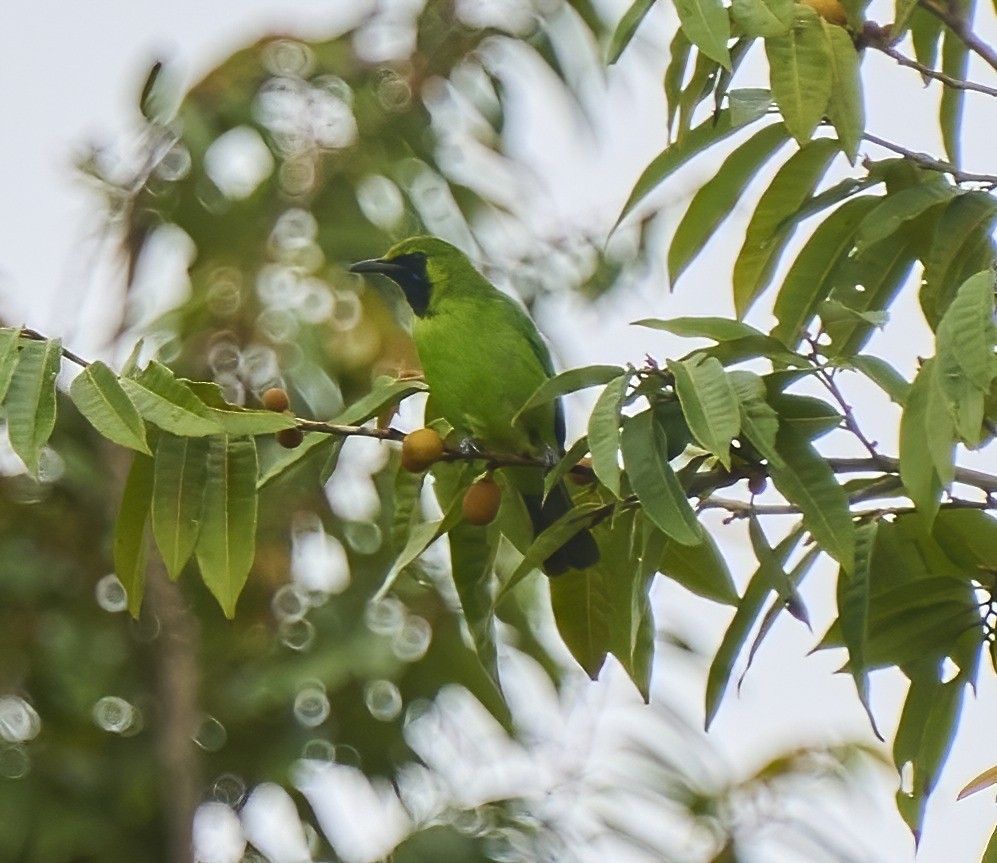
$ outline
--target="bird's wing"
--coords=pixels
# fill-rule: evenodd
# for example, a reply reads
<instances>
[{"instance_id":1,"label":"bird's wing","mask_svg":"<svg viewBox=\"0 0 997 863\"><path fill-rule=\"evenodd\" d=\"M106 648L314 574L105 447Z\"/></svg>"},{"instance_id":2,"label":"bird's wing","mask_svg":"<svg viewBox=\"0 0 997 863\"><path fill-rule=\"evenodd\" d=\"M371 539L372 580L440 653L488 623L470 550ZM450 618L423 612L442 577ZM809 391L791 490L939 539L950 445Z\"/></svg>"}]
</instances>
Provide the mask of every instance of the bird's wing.
<instances>
[{"instance_id":1,"label":"bird's wing","mask_svg":"<svg viewBox=\"0 0 997 863\"><path fill-rule=\"evenodd\" d=\"M530 325L526 329L527 339L533 353L539 361L542 368L548 377L553 377L555 373L551 356L548 348L532 320L524 311ZM555 402L555 436L559 447L563 450L566 437L566 423L562 399L558 398Z\"/></svg>"}]
</instances>

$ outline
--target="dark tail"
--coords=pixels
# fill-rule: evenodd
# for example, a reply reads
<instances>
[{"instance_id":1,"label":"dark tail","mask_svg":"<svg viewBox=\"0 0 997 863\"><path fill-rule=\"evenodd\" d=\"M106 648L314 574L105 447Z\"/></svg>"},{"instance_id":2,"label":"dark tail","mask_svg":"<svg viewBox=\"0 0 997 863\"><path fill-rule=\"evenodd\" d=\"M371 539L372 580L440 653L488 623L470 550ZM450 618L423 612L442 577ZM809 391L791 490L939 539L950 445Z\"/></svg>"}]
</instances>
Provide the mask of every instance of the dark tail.
<instances>
[{"instance_id":1,"label":"dark tail","mask_svg":"<svg viewBox=\"0 0 997 863\"><path fill-rule=\"evenodd\" d=\"M548 576L561 575L569 569L584 569L598 562L600 555L597 545L589 530L585 529L580 531L554 552L544 562L544 570ZM535 537L569 512L573 504L568 491L562 482L553 487L545 501L538 495L524 495L524 499L533 524Z\"/></svg>"}]
</instances>

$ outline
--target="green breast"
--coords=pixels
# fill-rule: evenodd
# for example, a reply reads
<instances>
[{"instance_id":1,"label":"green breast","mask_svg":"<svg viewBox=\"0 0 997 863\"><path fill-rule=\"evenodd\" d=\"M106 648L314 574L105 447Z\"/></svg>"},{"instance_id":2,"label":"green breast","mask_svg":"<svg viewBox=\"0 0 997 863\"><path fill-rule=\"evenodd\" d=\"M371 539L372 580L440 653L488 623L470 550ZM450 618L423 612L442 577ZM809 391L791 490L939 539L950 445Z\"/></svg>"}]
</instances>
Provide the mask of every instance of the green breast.
<instances>
[{"instance_id":1,"label":"green breast","mask_svg":"<svg viewBox=\"0 0 997 863\"><path fill-rule=\"evenodd\" d=\"M531 336L538 339L533 323L513 301L497 292L491 297L449 298L442 309L415 321L414 338L435 407L459 433L473 437L491 449L523 453L539 453L544 446L556 446L553 403L542 406L524 417L515 428L510 420L549 375L531 343Z\"/></svg>"}]
</instances>

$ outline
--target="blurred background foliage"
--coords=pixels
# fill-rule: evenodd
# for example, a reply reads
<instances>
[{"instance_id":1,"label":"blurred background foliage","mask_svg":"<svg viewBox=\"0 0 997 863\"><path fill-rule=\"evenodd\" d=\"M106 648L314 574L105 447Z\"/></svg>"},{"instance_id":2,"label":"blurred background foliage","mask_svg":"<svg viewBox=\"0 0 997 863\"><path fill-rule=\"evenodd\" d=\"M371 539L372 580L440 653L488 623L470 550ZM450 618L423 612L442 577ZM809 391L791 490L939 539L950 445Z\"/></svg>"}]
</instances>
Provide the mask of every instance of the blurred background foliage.
<instances>
[{"instance_id":1,"label":"blurred background foliage","mask_svg":"<svg viewBox=\"0 0 997 863\"><path fill-rule=\"evenodd\" d=\"M112 571L112 520L128 461L69 409L62 411L39 480L28 477L8 448L0 456L0 860L30 863L185 860L193 808L211 800L237 811L260 782L292 788L298 759L389 778L403 791L402 772L441 755L412 729L446 708L433 700L456 685L500 723L474 738L475 723L428 734L429 741L467 739L428 771L432 793L420 814L404 792L410 837L393 855L396 861L573 859L608 833L628 859L734 860L764 832L819 840L828 816L791 812L776 803L820 774L847 777L855 749L792 753L731 786L702 738L660 703L646 710L613 775L586 777L588 750L564 731L551 732L548 748L578 748L576 771L550 780L590 799L543 815L551 791L508 786L475 800L444 780L448 759L467 763L513 745L528 765L539 759L527 717L509 715L469 649L439 557L426 556L421 577L404 580L391 600L368 604L396 553L392 537L397 452L374 441L351 440L339 453L329 438L310 450L303 469L274 482L263 496L256 563L234 621L228 622L194 576L173 584L153 566L141 618L131 621ZM400 237L430 231L460 244L486 265L496 260L528 304L550 289L596 297L611 289L626 266L640 266L641 227L626 238L619 259L579 232L549 238L533 234L518 191L538 180L507 151L508 70L517 63L545 66L550 97L586 117L586 81L598 74L612 27L589 2L392 4L393 5L355 29L329 39L268 38L233 54L181 97L172 87L170 69L156 65L141 95L141 142L130 159L93 151L79 165L103 196L107 235L120 242L126 294L106 298L110 350L123 358L137 341L184 376L220 383L229 401L254 406L267 387L283 386L297 414L326 420L367 392L378 375L413 370L415 354L389 303L344 270L349 262L378 255ZM505 640L541 679L574 679L534 596L525 590L519 606L507 605ZM316 860L330 855L328 830L303 832ZM572 697L551 695L550 717L571 715ZM336 464L328 485L318 483L320 467ZM644 800L635 819L626 795ZM848 854L823 842L830 859ZM270 441L263 462L282 453ZM278 842L268 855L293 854Z\"/></svg>"}]
</instances>

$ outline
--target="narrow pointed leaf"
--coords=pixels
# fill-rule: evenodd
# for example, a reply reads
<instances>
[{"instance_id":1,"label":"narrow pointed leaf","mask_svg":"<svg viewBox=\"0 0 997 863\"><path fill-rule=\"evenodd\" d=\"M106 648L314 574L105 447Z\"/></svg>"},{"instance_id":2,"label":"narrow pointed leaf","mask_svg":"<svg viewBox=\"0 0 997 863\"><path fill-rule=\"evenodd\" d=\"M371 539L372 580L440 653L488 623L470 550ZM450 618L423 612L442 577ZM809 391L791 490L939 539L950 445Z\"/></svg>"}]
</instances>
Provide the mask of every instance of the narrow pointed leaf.
<instances>
[{"instance_id":1,"label":"narrow pointed leaf","mask_svg":"<svg viewBox=\"0 0 997 863\"><path fill-rule=\"evenodd\" d=\"M635 0L624 14L613 33L607 52L607 64L612 65L616 63L635 35L641 23L654 4L655 0Z\"/></svg>"},{"instance_id":2,"label":"narrow pointed leaf","mask_svg":"<svg viewBox=\"0 0 997 863\"><path fill-rule=\"evenodd\" d=\"M893 402L901 407L905 405L910 389L911 384L891 365L880 357L868 355L860 355L852 358L852 363L855 368L864 374L887 394Z\"/></svg>"},{"instance_id":3,"label":"narrow pointed leaf","mask_svg":"<svg viewBox=\"0 0 997 863\"><path fill-rule=\"evenodd\" d=\"M544 499L550 492L581 459L589 450L587 436L583 436L573 443L555 466L544 478Z\"/></svg>"},{"instance_id":4,"label":"narrow pointed leaf","mask_svg":"<svg viewBox=\"0 0 997 863\"><path fill-rule=\"evenodd\" d=\"M702 186L693 198L674 234L668 252L669 281L674 285L686 268L715 234L718 227L734 210L746 187L774 154L787 140L786 128L780 123L764 128L731 153L713 177Z\"/></svg>"},{"instance_id":5,"label":"narrow pointed leaf","mask_svg":"<svg viewBox=\"0 0 997 863\"><path fill-rule=\"evenodd\" d=\"M146 438L144 422L113 371L100 361L94 361L76 377L70 387L70 394L78 409L99 432L110 440L128 448L151 455Z\"/></svg>"},{"instance_id":6,"label":"narrow pointed leaf","mask_svg":"<svg viewBox=\"0 0 997 863\"><path fill-rule=\"evenodd\" d=\"M607 601L601 566L597 565L565 577L553 579L550 583L551 602L558 631L574 658L592 679L596 679L609 650L610 633L607 615Z\"/></svg>"},{"instance_id":7,"label":"narrow pointed leaf","mask_svg":"<svg viewBox=\"0 0 997 863\"><path fill-rule=\"evenodd\" d=\"M840 206L818 226L791 266L775 300L774 313L779 322L771 334L792 349L797 345L810 322L816 315L820 305L831 293L842 264L846 260L853 247L856 230L866 215L877 206L879 199L870 195L850 200Z\"/></svg>"},{"instance_id":8,"label":"narrow pointed leaf","mask_svg":"<svg viewBox=\"0 0 997 863\"><path fill-rule=\"evenodd\" d=\"M827 109L829 117L836 130L841 147L851 164L855 164L865 127L865 116L860 67L860 58L850 33L842 27L820 18L822 33L826 41L831 81L831 92Z\"/></svg>"},{"instance_id":9,"label":"narrow pointed leaf","mask_svg":"<svg viewBox=\"0 0 997 863\"><path fill-rule=\"evenodd\" d=\"M658 564L660 572L693 593L719 603L737 605L739 597L728 567L716 543L708 531L702 530L702 542L695 545L686 545L669 538L665 540Z\"/></svg>"},{"instance_id":10,"label":"narrow pointed leaf","mask_svg":"<svg viewBox=\"0 0 997 863\"><path fill-rule=\"evenodd\" d=\"M687 498L667 460L667 445L651 411L646 411L626 421L622 436L623 455L628 477L646 516L667 536L684 545L697 545L702 542L703 531Z\"/></svg>"},{"instance_id":11,"label":"narrow pointed leaf","mask_svg":"<svg viewBox=\"0 0 997 863\"><path fill-rule=\"evenodd\" d=\"M949 201L958 194L958 189L942 180L932 182L926 182L906 188L885 197L879 205L866 216L859 227L856 238L856 252L861 252L900 229L907 222L917 217L930 208Z\"/></svg>"},{"instance_id":12,"label":"narrow pointed leaf","mask_svg":"<svg viewBox=\"0 0 997 863\"><path fill-rule=\"evenodd\" d=\"M227 618L233 618L237 601L251 569L255 553L257 514L257 493L256 489L257 459L255 441L251 438L229 438L225 436L213 436L209 442L202 520L196 548L196 555L203 581L219 603Z\"/></svg>"},{"instance_id":13,"label":"narrow pointed leaf","mask_svg":"<svg viewBox=\"0 0 997 863\"><path fill-rule=\"evenodd\" d=\"M933 360L928 360L922 367L911 386L900 424L899 465L901 478L909 496L917 509L922 513L930 525L939 507L942 484L932 458L927 431L929 415L929 389L931 385Z\"/></svg>"},{"instance_id":14,"label":"narrow pointed leaf","mask_svg":"<svg viewBox=\"0 0 997 863\"><path fill-rule=\"evenodd\" d=\"M607 384L595 405L589 420L587 437L592 460L593 469L601 482L616 496L620 497L620 471L619 460L621 407L629 382L629 374L624 374Z\"/></svg>"},{"instance_id":15,"label":"narrow pointed leaf","mask_svg":"<svg viewBox=\"0 0 997 863\"><path fill-rule=\"evenodd\" d=\"M620 376L624 370L618 366L604 365L593 365L568 370L548 379L534 392L523 406L516 412L511 421L513 425L517 424L524 413L538 406L549 402L565 394L594 386L607 384Z\"/></svg>"},{"instance_id":16,"label":"narrow pointed leaf","mask_svg":"<svg viewBox=\"0 0 997 863\"><path fill-rule=\"evenodd\" d=\"M666 103L666 133L670 136L682 93L682 86L685 78L692 45L682 29L678 28L669 46L669 61L664 74L664 88ZM620 217L619 221L627 214L629 207Z\"/></svg>"},{"instance_id":17,"label":"narrow pointed leaf","mask_svg":"<svg viewBox=\"0 0 997 863\"><path fill-rule=\"evenodd\" d=\"M776 265L795 227L795 222L789 221L779 227L810 196L838 150L835 141L828 139L818 139L808 144L792 156L779 170L761 197L747 228L744 242L735 262L733 280L735 307L739 318L743 316L757 297L769 283Z\"/></svg>"},{"instance_id":18,"label":"narrow pointed leaf","mask_svg":"<svg viewBox=\"0 0 997 863\"><path fill-rule=\"evenodd\" d=\"M741 418L741 429L749 441L773 467L783 466L783 459L776 446L776 440L779 429L779 419L775 410L767 401L764 381L756 373L743 370L735 370L729 373L729 380L738 400Z\"/></svg>"},{"instance_id":19,"label":"narrow pointed leaf","mask_svg":"<svg viewBox=\"0 0 997 863\"><path fill-rule=\"evenodd\" d=\"M736 126L742 125L768 113L773 104L771 91L763 88L740 88L728 92L728 102L732 124Z\"/></svg>"},{"instance_id":20,"label":"narrow pointed leaf","mask_svg":"<svg viewBox=\"0 0 997 863\"><path fill-rule=\"evenodd\" d=\"M204 438L185 438L164 433L159 436L156 450L153 493L151 509L153 534L170 577L176 580L194 551L200 531L207 473L208 440Z\"/></svg>"},{"instance_id":21,"label":"narrow pointed leaf","mask_svg":"<svg viewBox=\"0 0 997 863\"><path fill-rule=\"evenodd\" d=\"M855 533L847 498L826 460L819 455L807 439L781 427L776 439L776 447L783 461L782 465L770 464L770 475L776 487L785 498L802 512L805 526L822 548L849 572L853 571L854 563Z\"/></svg>"},{"instance_id":22,"label":"narrow pointed leaf","mask_svg":"<svg viewBox=\"0 0 997 863\"><path fill-rule=\"evenodd\" d=\"M145 532L153 489L153 458L137 452L133 457L131 466L126 481L119 511L115 521L113 551L115 573L125 590L128 598L128 609L133 618L138 618L141 607L144 590L147 555Z\"/></svg>"},{"instance_id":23,"label":"narrow pointed leaf","mask_svg":"<svg viewBox=\"0 0 997 863\"><path fill-rule=\"evenodd\" d=\"M803 146L810 141L816 128L826 111L832 92L832 76L828 73L831 60L827 42L823 34L819 16L807 6L796 4L793 25L786 33L765 39L766 53L769 61L772 92L789 133Z\"/></svg>"},{"instance_id":24,"label":"narrow pointed leaf","mask_svg":"<svg viewBox=\"0 0 997 863\"><path fill-rule=\"evenodd\" d=\"M143 418L166 431L182 436L203 436L222 432L220 424L210 416L207 406L184 384L178 380L168 368L154 360L135 378L122 378L120 383Z\"/></svg>"},{"instance_id":25,"label":"narrow pointed leaf","mask_svg":"<svg viewBox=\"0 0 997 863\"><path fill-rule=\"evenodd\" d=\"M962 120L965 98L965 92L962 88L942 87L939 118L944 147L949 161L958 167L961 163L961 142ZM942 72L950 77L960 81L966 79L969 66L969 49L962 36L947 27L944 32L942 46ZM965 20L972 21L972 9L975 5L975 0L970 0L965 5L970 8L960 10L958 14L966 16Z\"/></svg>"},{"instance_id":26,"label":"narrow pointed leaf","mask_svg":"<svg viewBox=\"0 0 997 863\"><path fill-rule=\"evenodd\" d=\"M690 361L669 361L668 368L675 378L675 386L686 420L693 435L704 448L715 455L728 470L730 469L730 444L740 431L740 413L737 398L724 369L717 359L709 357L700 362Z\"/></svg>"},{"instance_id":27,"label":"narrow pointed leaf","mask_svg":"<svg viewBox=\"0 0 997 863\"><path fill-rule=\"evenodd\" d=\"M729 68L731 64L730 56L727 44L730 38L730 23L727 10L719 0L674 0L677 13L683 30L689 39L699 48L701 52L723 66Z\"/></svg>"},{"instance_id":28,"label":"narrow pointed leaf","mask_svg":"<svg viewBox=\"0 0 997 863\"><path fill-rule=\"evenodd\" d=\"M10 382L6 403L6 415L11 446L24 462L32 476L38 476L40 453L54 429L56 414L56 379L61 365L61 342L57 340L28 341L21 346L17 364Z\"/></svg>"},{"instance_id":29,"label":"narrow pointed leaf","mask_svg":"<svg viewBox=\"0 0 997 863\"><path fill-rule=\"evenodd\" d=\"M450 553L454 583L461 606L479 661L496 689L501 693L501 687L498 670L495 630L493 577L492 570L495 549L490 546L486 529L460 520L449 532Z\"/></svg>"},{"instance_id":30,"label":"narrow pointed leaf","mask_svg":"<svg viewBox=\"0 0 997 863\"><path fill-rule=\"evenodd\" d=\"M617 226L647 195L690 159L711 145L724 139L737 131L742 126L733 124L729 109L724 109L707 119L684 135L681 140L669 146L653 159L638 179L616 222ZM759 117L746 117L746 123Z\"/></svg>"}]
</instances>

